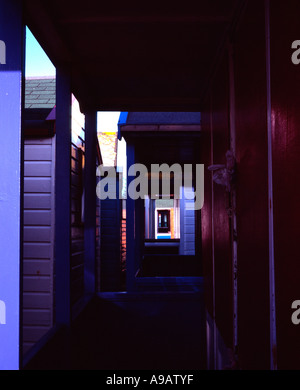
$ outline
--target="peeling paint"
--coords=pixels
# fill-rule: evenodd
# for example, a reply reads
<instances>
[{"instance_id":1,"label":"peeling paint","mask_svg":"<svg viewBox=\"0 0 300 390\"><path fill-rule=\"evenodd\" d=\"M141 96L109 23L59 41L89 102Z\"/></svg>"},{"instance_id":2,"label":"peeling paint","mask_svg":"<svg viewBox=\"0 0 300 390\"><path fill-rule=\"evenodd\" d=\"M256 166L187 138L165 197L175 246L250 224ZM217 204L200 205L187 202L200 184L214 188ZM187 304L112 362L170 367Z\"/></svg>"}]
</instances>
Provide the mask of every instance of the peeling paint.
<instances>
[{"instance_id":1,"label":"peeling paint","mask_svg":"<svg viewBox=\"0 0 300 390\"><path fill-rule=\"evenodd\" d=\"M5 302L0 300L0 325L5 325L6 323L6 307Z\"/></svg>"},{"instance_id":2,"label":"peeling paint","mask_svg":"<svg viewBox=\"0 0 300 390\"><path fill-rule=\"evenodd\" d=\"M0 64L5 65L6 63L6 46L4 41L0 40Z\"/></svg>"}]
</instances>

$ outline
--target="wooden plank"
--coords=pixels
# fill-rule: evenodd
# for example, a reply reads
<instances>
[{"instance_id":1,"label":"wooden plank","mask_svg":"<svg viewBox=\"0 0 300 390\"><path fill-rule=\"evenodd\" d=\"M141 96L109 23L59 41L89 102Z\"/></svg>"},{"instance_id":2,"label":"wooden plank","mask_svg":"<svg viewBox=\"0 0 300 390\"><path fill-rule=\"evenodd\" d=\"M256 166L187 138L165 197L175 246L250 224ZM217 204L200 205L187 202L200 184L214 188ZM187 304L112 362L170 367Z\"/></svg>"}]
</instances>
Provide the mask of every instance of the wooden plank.
<instances>
[{"instance_id":1,"label":"wooden plank","mask_svg":"<svg viewBox=\"0 0 300 390\"><path fill-rule=\"evenodd\" d=\"M115 220L117 216L117 210L115 209L102 209L101 217L104 219L112 220L113 219Z\"/></svg>"},{"instance_id":2,"label":"wooden plank","mask_svg":"<svg viewBox=\"0 0 300 390\"><path fill-rule=\"evenodd\" d=\"M71 170L74 172L78 172L79 168L79 164L77 160L72 157L71 160Z\"/></svg>"},{"instance_id":3,"label":"wooden plank","mask_svg":"<svg viewBox=\"0 0 300 390\"><path fill-rule=\"evenodd\" d=\"M185 233L188 234L195 234L195 227L192 223L191 225L186 225L185 228Z\"/></svg>"},{"instance_id":4,"label":"wooden plank","mask_svg":"<svg viewBox=\"0 0 300 390\"><path fill-rule=\"evenodd\" d=\"M29 139L25 139L24 142L25 147L27 147L27 145L52 145L52 138L31 138Z\"/></svg>"},{"instance_id":5,"label":"wooden plank","mask_svg":"<svg viewBox=\"0 0 300 390\"><path fill-rule=\"evenodd\" d=\"M109 210L114 211L115 209L115 200L111 199L111 200L109 199L105 199L107 200L102 200L101 202L101 206L100 206L102 211L107 210Z\"/></svg>"},{"instance_id":6,"label":"wooden plank","mask_svg":"<svg viewBox=\"0 0 300 390\"><path fill-rule=\"evenodd\" d=\"M145 132L149 131L152 132L156 132L159 130L159 126L157 125L122 125L121 127L121 131L124 132Z\"/></svg>"},{"instance_id":7,"label":"wooden plank","mask_svg":"<svg viewBox=\"0 0 300 390\"><path fill-rule=\"evenodd\" d=\"M41 326L42 325L51 326L51 317L50 310L40 310L28 309L24 309L23 312L23 325L37 325Z\"/></svg>"},{"instance_id":8,"label":"wooden plank","mask_svg":"<svg viewBox=\"0 0 300 390\"><path fill-rule=\"evenodd\" d=\"M51 211L47 210L24 210L24 225L33 226L51 226Z\"/></svg>"},{"instance_id":9,"label":"wooden plank","mask_svg":"<svg viewBox=\"0 0 300 390\"><path fill-rule=\"evenodd\" d=\"M76 160L78 161L78 159L80 155L80 153L77 147L73 145L72 144L71 151L71 157Z\"/></svg>"},{"instance_id":10,"label":"wooden plank","mask_svg":"<svg viewBox=\"0 0 300 390\"><path fill-rule=\"evenodd\" d=\"M24 209L51 209L52 205L51 194L46 193L48 194L24 194Z\"/></svg>"},{"instance_id":11,"label":"wooden plank","mask_svg":"<svg viewBox=\"0 0 300 390\"><path fill-rule=\"evenodd\" d=\"M45 226L24 226L23 233L23 238L24 242L51 242L52 236L52 231L51 227Z\"/></svg>"},{"instance_id":12,"label":"wooden plank","mask_svg":"<svg viewBox=\"0 0 300 390\"><path fill-rule=\"evenodd\" d=\"M23 308L26 309L52 309L52 300L51 293L45 292L34 293L30 292L24 292L23 295Z\"/></svg>"},{"instance_id":13,"label":"wooden plank","mask_svg":"<svg viewBox=\"0 0 300 390\"><path fill-rule=\"evenodd\" d=\"M75 224L77 219L76 218L75 212L74 214L72 211L71 218L71 225L74 225Z\"/></svg>"},{"instance_id":14,"label":"wooden plank","mask_svg":"<svg viewBox=\"0 0 300 390\"><path fill-rule=\"evenodd\" d=\"M49 260L44 260L24 259L23 264L23 275L30 276L28 275L34 276L32 275L41 276L50 276L52 273L52 268L51 261Z\"/></svg>"},{"instance_id":15,"label":"wooden plank","mask_svg":"<svg viewBox=\"0 0 300 390\"><path fill-rule=\"evenodd\" d=\"M102 227L102 234L105 235L110 236L114 236L116 232L116 228L115 225L107 226L109 225L104 224Z\"/></svg>"},{"instance_id":16,"label":"wooden plank","mask_svg":"<svg viewBox=\"0 0 300 390\"><path fill-rule=\"evenodd\" d=\"M159 131L165 131L170 132L168 131L175 132L200 132L201 130L201 125L187 125L183 124L185 125L159 125Z\"/></svg>"},{"instance_id":17,"label":"wooden plank","mask_svg":"<svg viewBox=\"0 0 300 390\"><path fill-rule=\"evenodd\" d=\"M52 171L52 162L50 161L25 161L24 166L24 176L27 177L51 177Z\"/></svg>"},{"instance_id":18,"label":"wooden plank","mask_svg":"<svg viewBox=\"0 0 300 390\"><path fill-rule=\"evenodd\" d=\"M195 242L195 238L194 234L187 234L185 231L185 240L186 244L188 242L193 244L193 246Z\"/></svg>"},{"instance_id":19,"label":"wooden plank","mask_svg":"<svg viewBox=\"0 0 300 390\"><path fill-rule=\"evenodd\" d=\"M50 293L52 289L51 286L51 278L48 276L24 276L23 279L23 291L26 292L31 292L31 293L35 292Z\"/></svg>"},{"instance_id":20,"label":"wooden plank","mask_svg":"<svg viewBox=\"0 0 300 390\"><path fill-rule=\"evenodd\" d=\"M185 209L184 212L184 216L187 217L192 217L194 219L195 214L195 210L193 210ZM191 202L185 202L188 203L191 205L194 203L193 201Z\"/></svg>"},{"instance_id":21,"label":"wooden plank","mask_svg":"<svg viewBox=\"0 0 300 390\"><path fill-rule=\"evenodd\" d=\"M185 215L184 220L184 224L187 225L194 225L195 221L194 217L186 217Z\"/></svg>"},{"instance_id":22,"label":"wooden plank","mask_svg":"<svg viewBox=\"0 0 300 390\"><path fill-rule=\"evenodd\" d=\"M84 250L84 241L83 239L81 240L73 240L71 244L71 251L72 253L76 253L83 252Z\"/></svg>"},{"instance_id":23,"label":"wooden plank","mask_svg":"<svg viewBox=\"0 0 300 390\"><path fill-rule=\"evenodd\" d=\"M51 161L52 159L52 146L50 145L27 145L24 149L24 160L27 161Z\"/></svg>"},{"instance_id":24,"label":"wooden plank","mask_svg":"<svg viewBox=\"0 0 300 390\"><path fill-rule=\"evenodd\" d=\"M24 326L23 329L23 339L24 343L35 343L43 337L51 328L50 326L42 326L44 327L38 326Z\"/></svg>"},{"instance_id":25,"label":"wooden plank","mask_svg":"<svg viewBox=\"0 0 300 390\"><path fill-rule=\"evenodd\" d=\"M71 175L71 183L73 186L80 187L80 190L82 185L80 177L78 172L73 172L72 170Z\"/></svg>"},{"instance_id":26,"label":"wooden plank","mask_svg":"<svg viewBox=\"0 0 300 390\"><path fill-rule=\"evenodd\" d=\"M52 182L51 178L40 177L36 177L32 178L25 177L24 180L24 192L27 193L51 193L52 189Z\"/></svg>"},{"instance_id":27,"label":"wooden plank","mask_svg":"<svg viewBox=\"0 0 300 390\"><path fill-rule=\"evenodd\" d=\"M147 124L149 125L122 125L121 127L121 131L126 133L127 132L181 132L200 132L201 130L201 126L199 125L152 125Z\"/></svg>"},{"instance_id":28,"label":"wooden plank","mask_svg":"<svg viewBox=\"0 0 300 390\"><path fill-rule=\"evenodd\" d=\"M49 243L24 243L23 246L23 256L24 258L35 259L48 259L52 257L52 252L53 248L51 244Z\"/></svg>"},{"instance_id":29,"label":"wooden plank","mask_svg":"<svg viewBox=\"0 0 300 390\"><path fill-rule=\"evenodd\" d=\"M83 233L84 235L83 228L84 227L72 227L71 230L71 234L72 240L76 240L83 239Z\"/></svg>"},{"instance_id":30,"label":"wooden plank","mask_svg":"<svg viewBox=\"0 0 300 390\"><path fill-rule=\"evenodd\" d=\"M73 254L71 257L71 267L74 267L84 263L84 254L83 252L81 253Z\"/></svg>"}]
</instances>

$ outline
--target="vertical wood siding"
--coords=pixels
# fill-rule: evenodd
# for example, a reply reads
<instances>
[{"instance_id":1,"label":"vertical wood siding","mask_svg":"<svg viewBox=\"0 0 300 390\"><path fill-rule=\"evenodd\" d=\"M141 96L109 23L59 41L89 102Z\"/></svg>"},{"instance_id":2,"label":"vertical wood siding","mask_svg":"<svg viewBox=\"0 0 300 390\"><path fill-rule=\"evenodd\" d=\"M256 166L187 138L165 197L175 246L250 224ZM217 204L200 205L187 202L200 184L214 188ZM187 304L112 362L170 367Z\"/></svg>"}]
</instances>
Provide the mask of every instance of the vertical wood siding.
<instances>
[{"instance_id":1,"label":"vertical wood siding","mask_svg":"<svg viewBox=\"0 0 300 390\"><path fill-rule=\"evenodd\" d=\"M83 174L84 152L84 141L81 139L76 145L72 143L71 148L71 305L75 304L83 295L84 291L84 219L82 211L83 207L82 199L83 195Z\"/></svg>"},{"instance_id":2,"label":"vertical wood siding","mask_svg":"<svg viewBox=\"0 0 300 390\"><path fill-rule=\"evenodd\" d=\"M269 308L269 237L268 214L268 153L267 130L267 91L265 49L265 26L264 3L257 0L247 3L243 21L236 34L234 59L236 115L236 155L238 170L236 211L237 215L237 242L238 272L237 276L238 294L238 337L239 363L241 368L254 369L269 369L270 355ZM251 60L251 64L246 60L245 53Z\"/></svg>"},{"instance_id":3,"label":"vertical wood siding","mask_svg":"<svg viewBox=\"0 0 300 390\"><path fill-rule=\"evenodd\" d=\"M100 221L101 215L101 204L100 200L96 195L96 291L100 291L101 286L100 279L100 264L101 256L100 258L101 238L101 225ZM96 169L100 164L102 164L101 163L97 157ZM97 181L96 184L98 184L99 177L97 177Z\"/></svg>"},{"instance_id":4,"label":"vertical wood siding","mask_svg":"<svg viewBox=\"0 0 300 390\"><path fill-rule=\"evenodd\" d=\"M237 322L238 364L241 369L269 369L270 353L269 315L268 192L268 180L266 104L265 24L264 11L264 2L254 0L248 3L233 40L233 60L235 104L229 99L229 74L227 52L220 61L210 88L207 104L202 114L202 131L203 135L202 154L205 165L226 163L226 151L230 146L230 108L235 110L237 176L236 183L237 202L236 206L237 224L237 232L232 235L231 224L231 208L230 197L221 186L211 180L210 174L206 173L205 184L205 202L201 213L204 275L206 280L206 307L211 321L208 327L211 336L207 344L215 342L215 367L224 368L223 364L225 360L223 344L231 350L234 346L234 308L232 254L233 240L237 240ZM214 335L212 324L216 326Z\"/></svg>"},{"instance_id":5,"label":"vertical wood siding","mask_svg":"<svg viewBox=\"0 0 300 390\"><path fill-rule=\"evenodd\" d=\"M278 370L300 370L300 364L299 354L300 348L300 325L295 325L291 320L292 311L291 306L293 301L300 299L299 272L299 224L300 214L299 201L300 193L299 170L300 142L300 94L299 90L300 80L300 65L294 65L291 59L292 52L291 45L294 40L299 39L299 20L300 6L299 1L294 0L290 1L283 7L281 1L270 1L271 18L270 23L271 33L270 37L271 43L271 77L272 131L273 185L274 230L275 248L274 246L276 289L276 314L278 365Z\"/></svg>"}]
</instances>

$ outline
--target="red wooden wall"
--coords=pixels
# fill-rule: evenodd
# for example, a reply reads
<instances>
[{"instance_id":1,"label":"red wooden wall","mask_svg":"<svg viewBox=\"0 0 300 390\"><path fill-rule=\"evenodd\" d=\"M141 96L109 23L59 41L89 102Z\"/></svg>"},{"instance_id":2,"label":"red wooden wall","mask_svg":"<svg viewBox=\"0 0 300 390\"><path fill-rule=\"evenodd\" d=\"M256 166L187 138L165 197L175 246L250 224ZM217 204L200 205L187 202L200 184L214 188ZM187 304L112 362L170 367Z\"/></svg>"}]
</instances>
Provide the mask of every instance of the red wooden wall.
<instances>
[{"instance_id":1,"label":"red wooden wall","mask_svg":"<svg viewBox=\"0 0 300 390\"><path fill-rule=\"evenodd\" d=\"M234 108L235 114L237 177L236 185L237 245L238 271L237 275L238 297L237 325L238 329L238 364L241 369L270 369L270 308L269 275L268 154L267 121L267 83L265 5L261 0L247 1L236 29L230 38L233 51L233 75L234 85L229 82L228 49L219 64L208 95L206 106L202 116L203 134L202 158L206 165L225 163L225 151L230 148L230 109ZM295 356L300 344L296 342L291 349L292 341L300 338L296 336L297 329L291 322L291 302L297 299L297 232L299 187L291 172L300 157L300 131L296 129L299 121L297 107L297 83L300 73L290 59L291 54L290 47L293 40L297 39L296 20L291 20L289 14L299 15L299 6L296 1L287 2L284 13L280 1L274 1L271 7L271 87L273 130L273 159L276 287L278 358L278 368L299 366L299 359ZM206 292L206 306L209 313L213 314L213 251L215 266L215 304L217 329L227 347L232 348L233 327L232 250L231 220L226 211L229 200L223 187L213 184L213 198L210 173L206 173L205 186L205 202L202 215L203 256ZM234 89L235 102L230 102L229 96L230 86ZM212 148L210 143L211 131L213 143ZM291 34L281 32L290 30Z\"/></svg>"},{"instance_id":2,"label":"red wooden wall","mask_svg":"<svg viewBox=\"0 0 300 390\"><path fill-rule=\"evenodd\" d=\"M270 357L269 344L269 276L268 192L267 99L264 1L249 1L242 20L235 35L234 50L234 66L236 125L236 155L238 167L237 194L237 223L238 245L238 316L239 362L242 368L257 369L268 369Z\"/></svg>"},{"instance_id":3,"label":"red wooden wall","mask_svg":"<svg viewBox=\"0 0 300 390\"><path fill-rule=\"evenodd\" d=\"M278 357L278 367L284 369L300 369L300 325L294 325L291 320L291 305L294 300L300 299L300 257L299 253L300 187L298 170L300 165L300 65L294 65L291 60L292 50L291 45L294 40L300 39L299 21L300 9L300 1L293 0L283 3L279 0L271 1L271 18L270 22L271 32L271 71L272 125L273 169L274 203L274 221L276 297Z\"/></svg>"}]
</instances>

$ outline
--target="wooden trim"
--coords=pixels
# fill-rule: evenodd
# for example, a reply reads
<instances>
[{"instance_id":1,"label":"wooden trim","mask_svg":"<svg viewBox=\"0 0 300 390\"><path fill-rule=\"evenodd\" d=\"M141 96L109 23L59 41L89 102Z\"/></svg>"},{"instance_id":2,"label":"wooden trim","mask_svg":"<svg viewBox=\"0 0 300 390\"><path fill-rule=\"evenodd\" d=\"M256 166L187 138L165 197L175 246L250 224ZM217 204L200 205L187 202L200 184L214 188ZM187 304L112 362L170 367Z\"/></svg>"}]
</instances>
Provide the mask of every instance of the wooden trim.
<instances>
[{"instance_id":1,"label":"wooden trim","mask_svg":"<svg viewBox=\"0 0 300 390\"><path fill-rule=\"evenodd\" d=\"M22 334L21 330L22 318L22 281L21 277L22 271L22 258L23 252L22 248L23 232L22 226L23 220L22 212L23 200L23 158L24 160L22 125L24 110L24 54L25 50L24 27L22 18L23 10L23 2L19 0L10 1L0 0L1 19L0 28L0 35L7 47L7 53L6 64L1 64L0 79L0 113L2 138L1 142L0 187L1 200L0 205L1 222L0 227L0 246L1 250L0 271L0 329L0 366L1 370L18 370L22 365Z\"/></svg>"},{"instance_id":2,"label":"wooden trim","mask_svg":"<svg viewBox=\"0 0 300 390\"><path fill-rule=\"evenodd\" d=\"M37 127L33 126L27 127L25 121L24 136L25 137L33 137L50 138L54 136L55 134L55 128L54 123L50 126L43 126L43 124L36 126Z\"/></svg>"},{"instance_id":3,"label":"wooden trim","mask_svg":"<svg viewBox=\"0 0 300 390\"><path fill-rule=\"evenodd\" d=\"M96 176L95 172L96 162L96 150L95 145L97 122L97 113L96 111L85 113L85 161L84 184L84 285L85 293L89 293L93 294L96 290L96 281L95 276L96 264L95 260L96 256Z\"/></svg>"},{"instance_id":4,"label":"wooden trim","mask_svg":"<svg viewBox=\"0 0 300 390\"><path fill-rule=\"evenodd\" d=\"M69 326L71 321L71 278L70 280L71 260L71 90L70 77L69 73L58 66L56 73L56 97L57 101L56 116L56 146L55 183L55 272L55 283L56 323Z\"/></svg>"},{"instance_id":5,"label":"wooden trim","mask_svg":"<svg viewBox=\"0 0 300 390\"><path fill-rule=\"evenodd\" d=\"M152 125L122 125L120 126L121 132L197 132L201 131L201 125L156 125L150 124Z\"/></svg>"}]
</instances>

